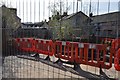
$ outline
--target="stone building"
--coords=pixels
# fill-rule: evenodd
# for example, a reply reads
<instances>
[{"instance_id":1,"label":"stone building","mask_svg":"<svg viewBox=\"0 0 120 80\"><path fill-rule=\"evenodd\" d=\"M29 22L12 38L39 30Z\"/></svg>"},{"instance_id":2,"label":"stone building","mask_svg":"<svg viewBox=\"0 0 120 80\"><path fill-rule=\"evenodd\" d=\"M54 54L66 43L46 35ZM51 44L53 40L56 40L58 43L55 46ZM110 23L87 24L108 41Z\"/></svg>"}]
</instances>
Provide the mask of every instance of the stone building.
<instances>
[{"instance_id":1,"label":"stone building","mask_svg":"<svg viewBox=\"0 0 120 80\"><path fill-rule=\"evenodd\" d=\"M73 29L73 33L75 38L78 38L82 36L88 36L90 33L89 33L91 28L88 26L89 22L88 23L89 17L88 16L83 13L84 12L79 11L79 12L71 14L68 16L63 17L62 20L63 24L68 23L70 27L71 26ZM88 37L86 37L86 38L87 38Z\"/></svg>"},{"instance_id":2,"label":"stone building","mask_svg":"<svg viewBox=\"0 0 120 80\"><path fill-rule=\"evenodd\" d=\"M8 48L10 48L8 46L12 43L10 43L12 39L12 34L17 28L21 26L21 20L17 15L17 9L13 8L8 8L4 5L3 4L0 8L2 11L1 15L0 13L2 19L1 23L2 21L2 43L3 53L7 53L5 52L9 50Z\"/></svg>"},{"instance_id":3,"label":"stone building","mask_svg":"<svg viewBox=\"0 0 120 80\"><path fill-rule=\"evenodd\" d=\"M48 26L46 22L38 22L34 23L23 23L22 22L21 27L18 28L14 33L14 37L31 37L43 39L51 39L52 38L52 34L50 30L49 31Z\"/></svg>"},{"instance_id":4,"label":"stone building","mask_svg":"<svg viewBox=\"0 0 120 80\"><path fill-rule=\"evenodd\" d=\"M113 37L114 38L118 36L116 35L120 35L120 12L118 11L119 12L114 12L100 15L94 16L92 18L92 22L91 23L94 29L93 32L97 35L101 37Z\"/></svg>"},{"instance_id":5,"label":"stone building","mask_svg":"<svg viewBox=\"0 0 120 80\"><path fill-rule=\"evenodd\" d=\"M66 40L73 38L75 39L76 38L80 38L80 36L86 36L86 39L89 34L88 32L90 29L89 30L87 29L91 27L88 27L88 23L89 17L82 12L80 10L79 12L68 15L69 14L65 13L62 15L55 15L56 19L54 18L55 19L50 19L49 24L51 27L55 27L53 29L57 28L56 29L56 31L54 33L60 32L60 28L61 30L61 34L63 38L63 35ZM55 36L57 35L55 34L54 34Z\"/></svg>"}]
</instances>

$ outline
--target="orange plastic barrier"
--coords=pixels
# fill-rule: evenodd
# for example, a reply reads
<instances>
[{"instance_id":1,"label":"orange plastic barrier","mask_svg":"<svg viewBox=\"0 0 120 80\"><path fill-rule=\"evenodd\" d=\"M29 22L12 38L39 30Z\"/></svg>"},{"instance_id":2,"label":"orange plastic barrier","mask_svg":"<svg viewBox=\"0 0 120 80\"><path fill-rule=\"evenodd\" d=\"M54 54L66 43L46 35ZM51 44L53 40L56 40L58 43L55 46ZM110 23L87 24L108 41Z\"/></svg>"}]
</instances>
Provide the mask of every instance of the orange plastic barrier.
<instances>
[{"instance_id":1,"label":"orange plastic barrier","mask_svg":"<svg viewBox=\"0 0 120 80\"><path fill-rule=\"evenodd\" d=\"M23 41L22 51L29 52L33 52L35 48L34 49L35 41L34 42L33 38L23 38L23 39L22 43Z\"/></svg>"},{"instance_id":2,"label":"orange plastic barrier","mask_svg":"<svg viewBox=\"0 0 120 80\"><path fill-rule=\"evenodd\" d=\"M60 58L62 57L62 42L60 41L56 41L55 44L55 55L54 53L55 57ZM65 44L66 46L66 42L65 41L63 47L63 49Z\"/></svg>"},{"instance_id":3,"label":"orange plastic barrier","mask_svg":"<svg viewBox=\"0 0 120 80\"><path fill-rule=\"evenodd\" d=\"M113 54L111 52L110 55L108 62L106 58L107 54L107 50L106 52L107 45L100 44L96 44L82 43L74 42L70 42L56 41L55 46L56 47L55 52L55 57L67 60L71 62L75 62L75 63L88 65L96 67L100 67L103 68L108 69L112 67L112 58Z\"/></svg>"},{"instance_id":4,"label":"orange plastic barrier","mask_svg":"<svg viewBox=\"0 0 120 80\"><path fill-rule=\"evenodd\" d=\"M99 67L103 68L108 69L112 67L112 60L113 52L109 54L109 60L107 60L107 45L103 44L92 44L86 43L72 42L66 41L68 42L62 41L56 41L54 44L52 40L37 39L29 38L16 38L14 42L16 46L16 48L17 48L22 51L33 52L40 53L38 54L43 54L51 56L55 55L55 57L70 61L70 62L74 62L80 64L91 65L89 66ZM115 64L119 64L117 62L117 60ZM117 58L117 59L118 60L120 57ZM118 71L118 68L117 69Z\"/></svg>"},{"instance_id":5,"label":"orange plastic barrier","mask_svg":"<svg viewBox=\"0 0 120 80\"><path fill-rule=\"evenodd\" d=\"M112 41L112 48L115 49L116 52L120 46L120 38L118 39L116 39Z\"/></svg>"},{"instance_id":6,"label":"orange plastic barrier","mask_svg":"<svg viewBox=\"0 0 120 80\"><path fill-rule=\"evenodd\" d=\"M120 48L119 48L115 56L114 61L114 66L117 71L120 71Z\"/></svg>"},{"instance_id":7,"label":"orange plastic barrier","mask_svg":"<svg viewBox=\"0 0 120 80\"><path fill-rule=\"evenodd\" d=\"M78 55L76 59L76 62L82 64L80 63L87 65L94 66L95 67L99 67L103 68L108 69L112 67L112 58L113 54L111 52L110 55L108 62L106 59L107 55L106 49L107 47L107 45L99 44L90 44L86 43L82 44L84 43L79 43L78 47L79 46L78 52L77 56Z\"/></svg>"},{"instance_id":8,"label":"orange plastic barrier","mask_svg":"<svg viewBox=\"0 0 120 80\"><path fill-rule=\"evenodd\" d=\"M22 44L22 39L20 38L17 38L13 39L13 44L16 49L21 50Z\"/></svg>"},{"instance_id":9,"label":"orange plastic barrier","mask_svg":"<svg viewBox=\"0 0 120 80\"><path fill-rule=\"evenodd\" d=\"M76 61L75 60L75 58L76 54L74 53L77 53L78 49L77 44L77 42L71 43L71 42L57 41L55 43L55 57L63 59L68 60L72 62Z\"/></svg>"},{"instance_id":10,"label":"orange plastic barrier","mask_svg":"<svg viewBox=\"0 0 120 80\"><path fill-rule=\"evenodd\" d=\"M53 40L46 40L40 39L36 39L35 42L35 51L36 53L48 55L53 56L54 52L54 45L52 41Z\"/></svg>"},{"instance_id":11,"label":"orange plastic barrier","mask_svg":"<svg viewBox=\"0 0 120 80\"><path fill-rule=\"evenodd\" d=\"M33 38L16 38L14 42L16 46L16 48L20 50L20 51L27 52L33 52L34 50L34 42Z\"/></svg>"}]
</instances>

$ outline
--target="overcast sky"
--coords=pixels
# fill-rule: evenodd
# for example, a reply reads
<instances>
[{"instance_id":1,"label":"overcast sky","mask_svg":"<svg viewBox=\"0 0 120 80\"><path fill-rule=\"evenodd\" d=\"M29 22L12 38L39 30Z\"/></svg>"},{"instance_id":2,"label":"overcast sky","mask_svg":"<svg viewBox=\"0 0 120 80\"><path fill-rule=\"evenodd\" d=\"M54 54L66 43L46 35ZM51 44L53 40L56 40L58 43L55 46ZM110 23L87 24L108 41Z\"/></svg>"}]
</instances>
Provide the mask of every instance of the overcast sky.
<instances>
[{"instance_id":1,"label":"overcast sky","mask_svg":"<svg viewBox=\"0 0 120 80\"><path fill-rule=\"evenodd\" d=\"M59 2L60 0L4 0L0 0L0 3L3 4L3 3L9 7L17 8L17 14L21 19L22 22L37 22L47 19L48 21L48 18L53 14L50 11L49 7L48 9L49 4L53 4L55 2L53 1L58 2ZM103 14L108 13L108 9L109 1L110 1L110 3L109 12L113 12L118 11L118 4L119 0L104 0L99 0L99 9L98 14ZM70 7L70 11L69 9L68 14L72 14L74 11L74 13L76 12L76 8L77 0L65 0L61 0L62 2L63 1L65 4L66 7L67 5L66 5L68 2L68 6L71 6ZM82 0L82 10L84 13L88 15L89 13L89 6L90 0ZM97 16L98 4L98 0L91 0L91 10L95 16L96 14ZM78 2L78 11L81 11L81 2ZM73 7L73 1L74 3L74 10Z\"/></svg>"}]
</instances>

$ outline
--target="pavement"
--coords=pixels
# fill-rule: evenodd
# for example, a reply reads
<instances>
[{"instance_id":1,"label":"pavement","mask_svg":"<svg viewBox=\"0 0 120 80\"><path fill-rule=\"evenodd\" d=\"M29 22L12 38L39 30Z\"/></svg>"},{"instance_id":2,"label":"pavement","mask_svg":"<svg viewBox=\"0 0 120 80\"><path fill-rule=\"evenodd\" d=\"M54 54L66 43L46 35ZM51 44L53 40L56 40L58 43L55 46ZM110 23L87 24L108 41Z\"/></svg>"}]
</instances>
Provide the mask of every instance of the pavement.
<instances>
[{"instance_id":1,"label":"pavement","mask_svg":"<svg viewBox=\"0 0 120 80\"><path fill-rule=\"evenodd\" d=\"M2 77L5 78L77 78L86 79L86 77L92 74L97 75L99 75L99 68L86 65L82 65L82 63L80 66L82 70L80 71L82 71L80 75L76 75L68 71L61 70L57 68L53 67L43 63L35 61L24 59L19 58L15 56L9 56L5 58L2 70L3 70ZM103 69L103 71L108 77L113 78L118 78L118 71L115 70L114 67L110 68L109 70L105 69ZM56 58L52 57L51 58L53 61L58 60ZM43 58L47 56L43 56L41 54L41 57L43 57ZM71 66L70 64L69 66Z\"/></svg>"}]
</instances>

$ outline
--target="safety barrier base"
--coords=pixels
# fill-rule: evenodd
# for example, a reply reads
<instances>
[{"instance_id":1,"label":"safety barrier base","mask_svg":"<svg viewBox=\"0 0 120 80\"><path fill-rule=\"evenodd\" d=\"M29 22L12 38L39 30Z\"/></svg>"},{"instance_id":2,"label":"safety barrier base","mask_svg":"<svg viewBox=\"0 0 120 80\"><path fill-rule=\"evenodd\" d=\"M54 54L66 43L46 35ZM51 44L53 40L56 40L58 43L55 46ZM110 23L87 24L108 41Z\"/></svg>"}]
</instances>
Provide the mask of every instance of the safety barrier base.
<instances>
[{"instance_id":1,"label":"safety barrier base","mask_svg":"<svg viewBox=\"0 0 120 80\"><path fill-rule=\"evenodd\" d=\"M28 59L29 60L38 61L39 63L39 61L43 63L51 66L57 68L61 70L70 72L77 75L82 76L88 79L94 78L99 79L101 79L101 75L102 75L102 78L105 79L109 79L111 78L107 77L105 73L103 74L102 74L99 75L88 72L81 69L79 64L77 65L73 65L78 67L72 67L64 65L57 64L60 62L56 63L46 59L33 57L32 56L24 55L17 55L18 58ZM72 63L66 62L65 61L66 64L70 64ZM63 60L62 63L65 63L64 62ZM89 76L88 77L88 75L89 75Z\"/></svg>"},{"instance_id":2,"label":"safety barrier base","mask_svg":"<svg viewBox=\"0 0 120 80\"><path fill-rule=\"evenodd\" d=\"M51 66L62 70L65 71L67 71L64 67L54 63L54 62L46 60L42 58L37 58L37 59L34 57L33 57L26 55L17 55L18 58L28 59L29 60L38 61L39 63L39 61L43 63Z\"/></svg>"}]
</instances>

